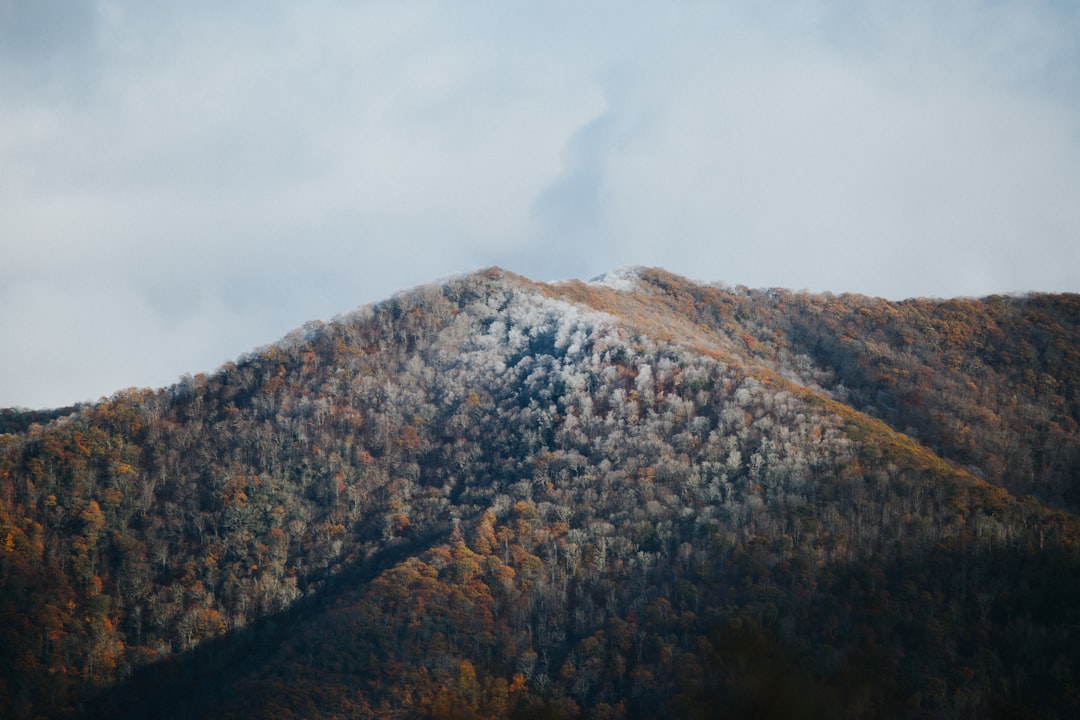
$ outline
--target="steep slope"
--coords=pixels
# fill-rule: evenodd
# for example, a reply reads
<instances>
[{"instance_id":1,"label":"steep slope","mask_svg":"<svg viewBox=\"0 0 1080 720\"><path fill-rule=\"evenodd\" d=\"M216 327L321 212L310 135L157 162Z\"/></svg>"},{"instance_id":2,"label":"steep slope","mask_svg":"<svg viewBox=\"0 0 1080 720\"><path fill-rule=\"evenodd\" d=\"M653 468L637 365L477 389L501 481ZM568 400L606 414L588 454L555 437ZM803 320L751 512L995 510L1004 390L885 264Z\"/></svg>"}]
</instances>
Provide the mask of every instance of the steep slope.
<instances>
[{"instance_id":1,"label":"steep slope","mask_svg":"<svg viewBox=\"0 0 1080 720\"><path fill-rule=\"evenodd\" d=\"M1080 511L1080 375L1080 295L996 296L984 299L912 300L896 303L854 295L816 295L778 290L758 291L697 285L661 270L641 269L635 292L613 295L598 287L578 283L561 290L587 302L614 307L623 316L641 315L640 307L665 308L683 321L679 337L688 338L687 323L697 332L717 334L745 356L772 368L801 385L822 391L916 438L943 457L1015 493L1032 494L1059 507Z\"/></svg>"},{"instance_id":2,"label":"steep slope","mask_svg":"<svg viewBox=\"0 0 1080 720\"><path fill-rule=\"evenodd\" d=\"M719 706L733 714L882 717L1032 712L1044 717L1073 717L1080 708L1075 677L1080 658L1069 638L1078 628L1077 518L1003 489L1028 486L1067 509L1075 443L1076 358L1074 298L1052 302L1058 329L1044 330L1045 303L1005 314L1020 338L1048 331L1059 354L1030 370L1056 380L1021 403L991 405L998 425L961 406L964 434L932 409L957 403L964 361L939 379L929 329L903 347L932 373L929 385L888 384L856 347L878 347L880 329L862 309L903 307L859 298L841 300L850 322L816 320L815 308L836 299L699 286L661 271L642 270L611 283L540 285L494 269L413 291L327 324L315 324L220 371L161 391L131 391L25 432L0 436L0 608L8 652L0 663L0 714L7 716L313 717L708 716ZM1024 457L1046 459L1048 442L1064 454L1025 476L994 468L1009 449L975 440L1006 432ZM1022 348L995 365L1003 378L1026 377ZM1018 429L1036 411L1061 430L1025 437ZM973 350L968 363L990 362Z\"/></svg>"}]
</instances>

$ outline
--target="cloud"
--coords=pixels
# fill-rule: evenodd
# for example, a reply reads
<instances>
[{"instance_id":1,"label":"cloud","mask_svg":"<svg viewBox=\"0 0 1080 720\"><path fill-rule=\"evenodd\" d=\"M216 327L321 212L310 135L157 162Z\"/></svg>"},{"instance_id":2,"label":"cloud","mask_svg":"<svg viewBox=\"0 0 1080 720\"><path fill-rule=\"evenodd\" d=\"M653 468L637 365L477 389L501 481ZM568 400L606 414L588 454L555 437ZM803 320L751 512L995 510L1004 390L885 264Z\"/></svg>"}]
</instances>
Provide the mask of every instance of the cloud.
<instances>
[{"instance_id":1,"label":"cloud","mask_svg":"<svg viewBox=\"0 0 1080 720\"><path fill-rule=\"evenodd\" d=\"M852 40L823 16L744 19L707 41L692 36L669 46L660 63L652 54L631 72L636 100L604 118L605 126L635 127L621 147L604 156L604 173L590 175L593 186L605 188L610 225L595 232L598 238L618 238L617 262L653 262L698 276L718 272L732 282L859 291L889 296L979 294L1020 286L1061 289L1077 287L1076 265L1060 265L1061 254L1076 257L1067 227L1078 228L1077 211L1067 198L1078 196L1076 89L1063 83L1062 63L1075 65L1071 48L1049 18L1020 17L980 7L973 19L947 10L913 17L880 10L848 24L870 34L868 42ZM1034 77L1054 87L1055 93L1031 93ZM1008 64L1020 51L1026 49L1021 69ZM702 23L711 33L720 24Z\"/></svg>"},{"instance_id":2,"label":"cloud","mask_svg":"<svg viewBox=\"0 0 1080 720\"><path fill-rule=\"evenodd\" d=\"M7 405L38 406L57 406L84 401L92 401L126 387L157 386L178 380L184 372L219 366L221 345L245 340L249 348L259 344L259 324L249 325L258 314L238 314L210 295L201 296L183 317L171 322L162 318L140 295L126 287L100 287L90 278L74 284L28 283L5 287L0 296L5 312L0 315L0 334L11 340L0 346L0 359L6 375L16 378L34 378L36 382L4 385ZM41 317L48 317L49 323L40 324Z\"/></svg>"},{"instance_id":3,"label":"cloud","mask_svg":"<svg viewBox=\"0 0 1080 720\"><path fill-rule=\"evenodd\" d=\"M207 370L312 318L324 318L437 277L495 263L537 278L588 277L622 264L656 264L702 279L886 295L952 295L1028 289L1080 290L1080 111L1080 18L1070 4L966 2L934 3L683 3L662 9L642 4L548 4L510 9L498 3L138 3L121 0L66 4L6 0L0 4L0 308L9 345L0 350L0 404L53 404L108 393L104 387L170 383L179 372ZM141 347L151 337L160 353Z\"/></svg>"}]
</instances>

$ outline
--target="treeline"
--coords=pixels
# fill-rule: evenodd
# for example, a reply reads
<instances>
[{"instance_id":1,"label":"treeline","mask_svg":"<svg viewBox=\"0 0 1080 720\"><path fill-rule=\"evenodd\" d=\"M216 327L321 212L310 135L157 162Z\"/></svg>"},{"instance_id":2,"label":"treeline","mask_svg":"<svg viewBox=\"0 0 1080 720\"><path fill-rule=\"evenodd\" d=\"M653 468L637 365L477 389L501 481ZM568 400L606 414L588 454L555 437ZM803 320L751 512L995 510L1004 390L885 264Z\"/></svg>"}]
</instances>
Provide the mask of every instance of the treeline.
<instances>
[{"instance_id":1,"label":"treeline","mask_svg":"<svg viewBox=\"0 0 1080 720\"><path fill-rule=\"evenodd\" d=\"M61 417L72 414L78 410L79 406L69 406L63 408L40 410L34 410L22 408L0 408L0 435L25 432L34 424L44 424Z\"/></svg>"}]
</instances>

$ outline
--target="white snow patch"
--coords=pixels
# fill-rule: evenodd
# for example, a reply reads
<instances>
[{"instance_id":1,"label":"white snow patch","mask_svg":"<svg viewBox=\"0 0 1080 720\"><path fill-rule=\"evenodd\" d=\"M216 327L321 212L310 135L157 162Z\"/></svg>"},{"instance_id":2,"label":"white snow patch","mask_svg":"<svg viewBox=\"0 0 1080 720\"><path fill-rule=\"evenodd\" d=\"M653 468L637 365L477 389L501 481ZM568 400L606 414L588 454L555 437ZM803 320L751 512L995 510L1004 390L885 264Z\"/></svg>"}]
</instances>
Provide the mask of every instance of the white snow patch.
<instances>
[{"instance_id":1,"label":"white snow patch","mask_svg":"<svg viewBox=\"0 0 1080 720\"><path fill-rule=\"evenodd\" d=\"M590 280L589 284L606 286L616 290L625 291L632 291L638 289L639 271L638 266L622 266L600 275Z\"/></svg>"}]
</instances>

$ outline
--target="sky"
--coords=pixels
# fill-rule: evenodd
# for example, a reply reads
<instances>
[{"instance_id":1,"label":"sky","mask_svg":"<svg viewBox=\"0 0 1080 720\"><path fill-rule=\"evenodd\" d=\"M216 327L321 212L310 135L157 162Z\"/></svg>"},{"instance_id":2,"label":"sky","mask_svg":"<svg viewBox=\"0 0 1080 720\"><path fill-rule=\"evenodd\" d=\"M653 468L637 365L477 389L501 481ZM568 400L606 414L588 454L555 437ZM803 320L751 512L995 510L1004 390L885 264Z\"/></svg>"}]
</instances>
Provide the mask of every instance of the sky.
<instances>
[{"instance_id":1,"label":"sky","mask_svg":"<svg viewBox=\"0 0 1080 720\"><path fill-rule=\"evenodd\" d=\"M188 373L208 372L313 320L326 320L419 284L496 264L540 281L591 277L624 265L661 266L696 280L902 298L971 296L1024 291L1080 291L1080 5L1069 0L978 0L706 2L286 2L278 0L0 0L0 407L46 408L96 400L128 387L164 387Z\"/></svg>"}]
</instances>

